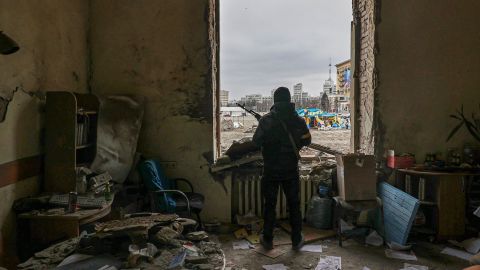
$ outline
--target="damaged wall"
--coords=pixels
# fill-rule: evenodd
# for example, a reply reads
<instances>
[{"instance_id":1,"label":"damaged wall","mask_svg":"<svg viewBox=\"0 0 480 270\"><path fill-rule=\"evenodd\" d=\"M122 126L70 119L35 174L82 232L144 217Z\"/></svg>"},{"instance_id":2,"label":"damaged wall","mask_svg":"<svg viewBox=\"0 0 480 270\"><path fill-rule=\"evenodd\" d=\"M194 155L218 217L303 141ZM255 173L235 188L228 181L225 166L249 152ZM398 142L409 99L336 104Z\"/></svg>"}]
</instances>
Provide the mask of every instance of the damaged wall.
<instances>
[{"instance_id":1,"label":"damaged wall","mask_svg":"<svg viewBox=\"0 0 480 270\"><path fill-rule=\"evenodd\" d=\"M14 54L6 56L0 55L0 92L5 93L10 96L15 88L23 89L27 92L59 90L68 90L81 92L86 90L87 63L86 59L87 51L86 40L87 34L88 2L81 0L64 1L60 0L41 1L19 0L14 1L0 0L0 28L19 44L20 50ZM42 153L41 144L43 102L27 94L23 91L17 91L9 105L5 121L0 124L0 167L4 164L27 157L38 155ZM10 264L5 258L13 259L11 255L15 250L15 236L14 215L11 209L12 204L15 199L37 193L39 184L38 177L24 179L18 179L16 183L5 186L0 184L0 196L2 200L0 207L0 265Z\"/></svg>"},{"instance_id":2,"label":"damaged wall","mask_svg":"<svg viewBox=\"0 0 480 270\"><path fill-rule=\"evenodd\" d=\"M380 128L377 145L378 153L383 153L384 149L394 148L398 152L411 152L417 154L417 161L423 162L426 152L445 152L447 148L445 140L456 122L447 116L464 104L468 116L473 112L479 113L480 96L478 66L480 62L480 31L478 27L478 10L480 10L480 2L475 0L466 0L459 4L455 2L430 0L426 1L404 0L406 1L382 1L381 12L382 22L377 26L378 44L380 51L376 58L376 64L379 74L379 84L377 90L379 102L378 111ZM463 142L473 141L467 131L463 129L449 145L462 147Z\"/></svg>"},{"instance_id":3,"label":"damaged wall","mask_svg":"<svg viewBox=\"0 0 480 270\"><path fill-rule=\"evenodd\" d=\"M213 125L214 109L211 58L209 16L211 5L209 0L192 1L188 0L143 0L134 2L126 0L99 0L91 2L91 30L92 88L94 93L102 95L136 94L145 96L147 101L143 126L139 141L139 151L150 157L156 157L164 161L176 161L176 168L166 172L171 177L184 177L192 181L196 190L206 196L206 207L202 213L205 219L217 218L227 221L230 217L230 199L220 184L214 181L208 172L208 159L213 158L214 144L214 129Z\"/></svg>"},{"instance_id":4,"label":"damaged wall","mask_svg":"<svg viewBox=\"0 0 480 270\"><path fill-rule=\"evenodd\" d=\"M354 32L352 35L353 42L356 47L352 54L355 60L353 77L354 77L353 89L351 99L354 100L353 124L353 144L355 152L369 154L373 154L374 150L374 121L375 117L374 112L374 96L376 84L375 79L375 56L376 52L375 41L375 26L378 18L376 10L378 0L353 0Z\"/></svg>"}]
</instances>

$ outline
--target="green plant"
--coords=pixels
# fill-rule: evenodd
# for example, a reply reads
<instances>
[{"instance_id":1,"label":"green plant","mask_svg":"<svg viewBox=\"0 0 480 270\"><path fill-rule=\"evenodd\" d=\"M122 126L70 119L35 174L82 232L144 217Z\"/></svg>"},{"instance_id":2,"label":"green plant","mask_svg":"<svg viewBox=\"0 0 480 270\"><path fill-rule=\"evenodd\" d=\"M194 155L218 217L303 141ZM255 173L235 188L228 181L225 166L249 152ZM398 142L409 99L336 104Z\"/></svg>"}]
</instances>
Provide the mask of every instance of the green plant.
<instances>
[{"instance_id":1,"label":"green plant","mask_svg":"<svg viewBox=\"0 0 480 270\"><path fill-rule=\"evenodd\" d=\"M448 137L447 140L448 141L457 133L459 129L465 126L471 135L479 142L480 142L480 118L476 117L475 113L472 113L471 119L470 119L466 117L464 112L463 105L462 105L460 110L457 110L456 114L454 114L450 115L450 117L455 119L460 122L453 128ZM479 107L480 109L480 104Z\"/></svg>"}]
</instances>

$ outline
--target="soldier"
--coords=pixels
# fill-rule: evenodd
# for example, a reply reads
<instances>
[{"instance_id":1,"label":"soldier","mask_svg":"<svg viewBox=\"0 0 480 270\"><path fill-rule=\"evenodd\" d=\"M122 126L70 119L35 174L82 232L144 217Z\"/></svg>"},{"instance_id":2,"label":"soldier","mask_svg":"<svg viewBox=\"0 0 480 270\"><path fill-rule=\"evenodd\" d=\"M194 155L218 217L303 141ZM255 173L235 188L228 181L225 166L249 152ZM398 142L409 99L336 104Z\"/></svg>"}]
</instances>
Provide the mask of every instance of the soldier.
<instances>
[{"instance_id":1,"label":"soldier","mask_svg":"<svg viewBox=\"0 0 480 270\"><path fill-rule=\"evenodd\" d=\"M273 231L275 224L275 214L276 202L279 188L281 185L286 197L290 216L292 248L297 251L303 246L304 238L302 232L302 222L299 199L299 172L298 168L299 154L299 148L311 144L311 135L304 120L298 116L295 110L295 106L291 101L289 89L285 87L279 87L274 93L274 104L269 112L260 119L258 127L253 137L253 142L262 149L264 164L262 183L262 190L264 198L264 228L260 240L264 248L268 250L273 249Z\"/></svg>"}]
</instances>

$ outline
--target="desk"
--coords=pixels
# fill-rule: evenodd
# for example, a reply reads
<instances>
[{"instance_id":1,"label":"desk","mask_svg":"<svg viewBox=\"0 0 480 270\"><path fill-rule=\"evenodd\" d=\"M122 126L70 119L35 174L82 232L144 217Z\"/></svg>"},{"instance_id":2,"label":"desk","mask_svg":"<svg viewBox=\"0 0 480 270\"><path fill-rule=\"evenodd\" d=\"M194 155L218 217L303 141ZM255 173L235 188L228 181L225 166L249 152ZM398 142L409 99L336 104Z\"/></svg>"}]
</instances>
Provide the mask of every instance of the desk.
<instances>
[{"instance_id":1,"label":"desk","mask_svg":"<svg viewBox=\"0 0 480 270\"><path fill-rule=\"evenodd\" d=\"M80 226L86 224L96 221L104 217L110 213L113 200L112 198L107 205L99 209L91 209L79 210L73 213L63 214L55 214L51 215L42 213L37 214L32 212L20 214L18 218L29 223L28 225L30 233L30 240L39 245L48 244L62 239L66 239L78 236L80 232Z\"/></svg>"},{"instance_id":2,"label":"desk","mask_svg":"<svg viewBox=\"0 0 480 270\"><path fill-rule=\"evenodd\" d=\"M465 214L466 202L464 177L468 176L477 175L466 172L443 172L419 170L407 169L398 169L396 172L396 186L401 189L420 200L420 205L424 207L429 207L433 209L431 217L432 221L433 233L437 235L437 239L446 239L453 238L464 235L465 231Z\"/></svg>"}]
</instances>

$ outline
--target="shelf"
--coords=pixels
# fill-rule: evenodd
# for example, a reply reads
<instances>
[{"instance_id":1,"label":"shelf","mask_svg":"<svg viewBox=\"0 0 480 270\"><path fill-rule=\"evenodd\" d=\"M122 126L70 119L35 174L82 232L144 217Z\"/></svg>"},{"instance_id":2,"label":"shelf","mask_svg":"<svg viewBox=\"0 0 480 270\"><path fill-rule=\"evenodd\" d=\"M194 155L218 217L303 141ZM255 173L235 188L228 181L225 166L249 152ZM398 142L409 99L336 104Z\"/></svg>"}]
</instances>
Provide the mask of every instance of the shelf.
<instances>
[{"instance_id":1,"label":"shelf","mask_svg":"<svg viewBox=\"0 0 480 270\"><path fill-rule=\"evenodd\" d=\"M76 150L83 149L93 146L93 143L88 143L90 144L87 144L76 146Z\"/></svg>"}]
</instances>

